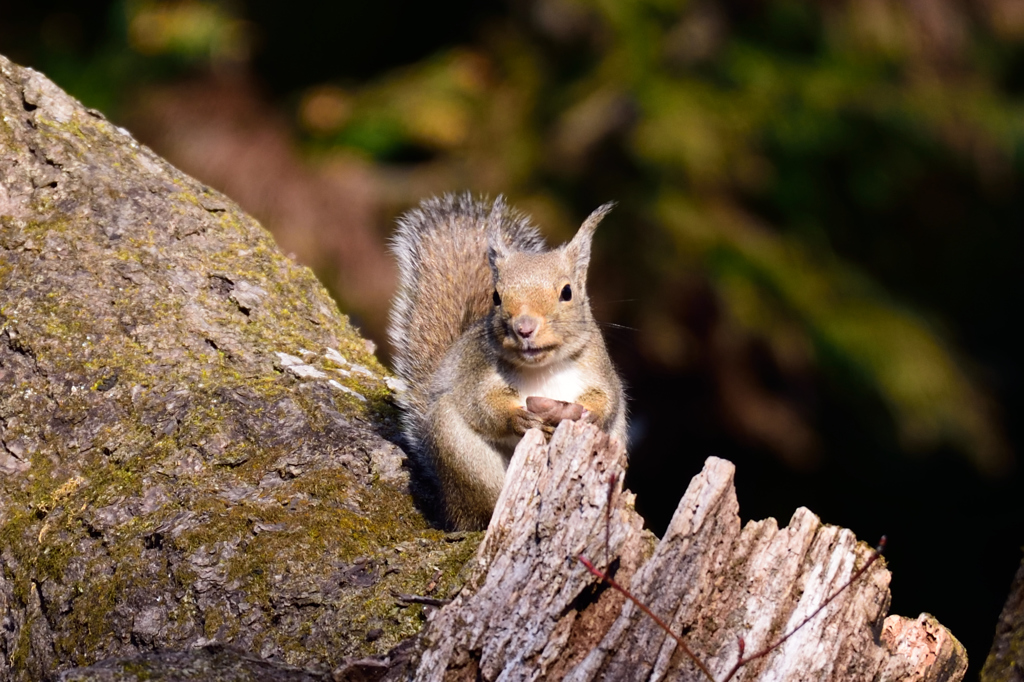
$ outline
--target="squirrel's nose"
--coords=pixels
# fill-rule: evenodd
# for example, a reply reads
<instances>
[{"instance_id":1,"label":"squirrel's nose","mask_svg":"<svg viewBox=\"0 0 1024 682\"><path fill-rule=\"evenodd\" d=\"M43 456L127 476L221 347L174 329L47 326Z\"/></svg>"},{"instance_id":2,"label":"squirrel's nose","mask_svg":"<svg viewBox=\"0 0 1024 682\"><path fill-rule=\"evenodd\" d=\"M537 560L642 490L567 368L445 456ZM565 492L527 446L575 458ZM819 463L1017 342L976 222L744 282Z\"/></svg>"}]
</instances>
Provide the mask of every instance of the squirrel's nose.
<instances>
[{"instance_id":1,"label":"squirrel's nose","mask_svg":"<svg viewBox=\"0 0 1024 682\"><path fill-rule=\"evenodd\" d=\"M530 338L536 330L538 325L537 319L528 315L521 315L514 319L513 326L516 332L521 338L526 339Z\"/></svg>"}]
</instances>

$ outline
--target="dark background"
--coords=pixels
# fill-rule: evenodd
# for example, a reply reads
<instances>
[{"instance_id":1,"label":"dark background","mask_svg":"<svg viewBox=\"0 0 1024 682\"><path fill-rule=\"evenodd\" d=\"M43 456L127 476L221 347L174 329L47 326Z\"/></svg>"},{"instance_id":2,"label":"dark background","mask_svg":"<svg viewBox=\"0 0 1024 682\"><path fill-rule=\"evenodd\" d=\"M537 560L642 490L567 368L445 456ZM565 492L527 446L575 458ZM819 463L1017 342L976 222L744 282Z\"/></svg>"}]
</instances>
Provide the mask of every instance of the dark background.
<instances>
[{"instance_id":1,"label":"dark background","mask_svg":"<svg viewBox=\"0 0 1024 682\"><path fill-rule=\"evenodd\" d=\"M893 0L597 3L581 0L313 3L108 1L0 4L0 53L45 73L185 170L231 195L270 228L284 248L312 267L386 357L384 327L394 271L384 243L396 215L429 194L459 189L502 194L532 214L553 242L565 240L593 207L613 198L620 205L599 229L589 284L611 348L630 388L633 423L629 484L653 530L662 531L689 479L710 454L733 460L743 518L777 517L784 524L799 505L873 543L888 534L894 614L932 613L966 645L976 678L1024 544L1024 501L1020 469L1022 382L1016 319L1022 312L1021 227L1024 216L1024 11L1012 0L904 2Z\"/></svg>"}]
</instances>

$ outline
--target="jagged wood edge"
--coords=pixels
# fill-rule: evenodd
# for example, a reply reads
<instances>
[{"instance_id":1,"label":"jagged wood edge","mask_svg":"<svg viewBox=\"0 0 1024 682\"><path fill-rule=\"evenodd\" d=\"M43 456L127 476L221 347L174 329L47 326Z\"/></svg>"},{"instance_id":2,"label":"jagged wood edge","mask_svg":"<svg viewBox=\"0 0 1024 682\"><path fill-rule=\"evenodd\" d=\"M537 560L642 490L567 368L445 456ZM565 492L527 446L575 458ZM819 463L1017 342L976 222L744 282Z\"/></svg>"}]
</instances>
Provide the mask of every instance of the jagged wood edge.
<instances>
[{"instance_id":1,"label":"jagged wood edge","mask_svg":"<svg viewBox=\"0 0 1024 682\"><path fill-rule=\"evenodd\" d=\"M416 675L417 680L466 679L701 679L695 666L653 621L593 577L576 559L583 554L604 570L608 569L687 640L719 680L736 661L742 636L748 653L776 641L848 580L874 551L846 529L825 525L809 510L798 509L787 527L780 529L774 519L740 524L731 463L713 457L691 482L663 539L652 552L631 494L620 489L626 462L624 448L587 423L563 423L547 445L539 433L527 433L510 466L506 485L463 592L432 618L423 635L424 650ZM890 574L880 560L815 618L772 653L745 666L734 679L898 680L907 679L962 680L967 660L963 648L949 632L926 613L916 620L887 615Z\"/></svg>"}]
</instances>

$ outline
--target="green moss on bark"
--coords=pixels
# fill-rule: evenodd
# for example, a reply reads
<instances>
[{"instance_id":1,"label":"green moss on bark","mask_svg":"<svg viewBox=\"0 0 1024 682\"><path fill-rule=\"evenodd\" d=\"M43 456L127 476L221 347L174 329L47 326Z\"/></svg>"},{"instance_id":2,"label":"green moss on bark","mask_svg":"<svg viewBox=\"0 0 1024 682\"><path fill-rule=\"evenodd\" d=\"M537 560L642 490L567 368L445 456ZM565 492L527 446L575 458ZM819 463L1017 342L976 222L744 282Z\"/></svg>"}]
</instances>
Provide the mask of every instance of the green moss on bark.
<instances>
[{"instance_id":1,"label":"green moss on bark","mask_svg":"<svg viewBox=\"0 0 1024 682\"><path fill-rule=\"evenodd\" d=\"M0 464L17 468L0 480L0 595L13 615L13 630L0 631L0 680L30 680L33 670L85 665L103 657L219 641L301 665L333 666L344 656L382 653L421 627L424 607L399 603L393 593L448 595L459 583L459 570L480 539L470 534L452 542L428 526L411 501L399 451L381 436L397 433L394 403L382 367L309 270L281 255L268 234L229 200L176 171L111 124L87 112L54 87L35 109L22 106L23 83L35 77L0 58L0 174L12 211L0 223L0 379L13 389L0 397Z\"/></svg>"}]
</instances>

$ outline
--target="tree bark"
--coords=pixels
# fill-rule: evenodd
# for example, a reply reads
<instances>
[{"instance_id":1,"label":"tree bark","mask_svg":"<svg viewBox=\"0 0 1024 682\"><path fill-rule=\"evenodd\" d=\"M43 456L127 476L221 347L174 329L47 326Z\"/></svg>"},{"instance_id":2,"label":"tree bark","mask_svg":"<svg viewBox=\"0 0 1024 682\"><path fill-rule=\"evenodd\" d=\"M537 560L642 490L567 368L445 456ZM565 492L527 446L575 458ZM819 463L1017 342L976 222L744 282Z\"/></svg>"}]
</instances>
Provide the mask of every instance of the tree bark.
<instances>
[{"instance_id":1,"label":"tree bark","mask_svg":"<svg viewBox=\"0 0 1024 682\"><path fill-rule=\"evenodd\" d=\"M266 232L227 198L182 174L94 111L87 110L39 73L0 59L0 680L52 680L60 671L111 657L132 658L155 650L231 644L271 661L331 670L349 657L382 654L421 628L424 605L400 603L391 592L448 596L463 563L476 547L475 537L449 538L429 527L411 502L402 452L384 437L398 432L383 369L310 271L284 258Z\"/></svg>"},{"instance_id":2,"label":"tree bark","mask_svg":"<svg viewBox=\"0 0 1024 682\"><path fill-rule=\"evenodd\" d=\"M1009 597L1004 606L996 627L994 642L980 675L981 682L1024 682L1024 560L1013 579Z\"/></svg>"},{"instance_id":3,"label":"tree bark","mask_svg":"<svg viewBox=\"0 0 1024 682\"><path fill-rule=\"evenodd\" d=\"M731 463L712 457L689 486L664 537L647 556L651 542L632 506L632 496L620 488L626 459L623 448L586 423L562 423L548 445L535 431L527 435L512 461L507 484L463 592L432 619L423 636L426 648L415 677L420 680L619 679L707 679L696 664L655 621L585 568L578 557L586 557L620 583L682 637L715 680L724 680L742 654L750 655L788 637L771 652L740 667L733 680L961 680L968 660L962 647L948 631L926 614L915 620L887 615L890 576L880 559L798 630L796 626L842 587L875 553L848 530L822 524L812 512L799 508L786 528L779 529L774 519L740 524Z\"/></svg>"}]
</instances>

